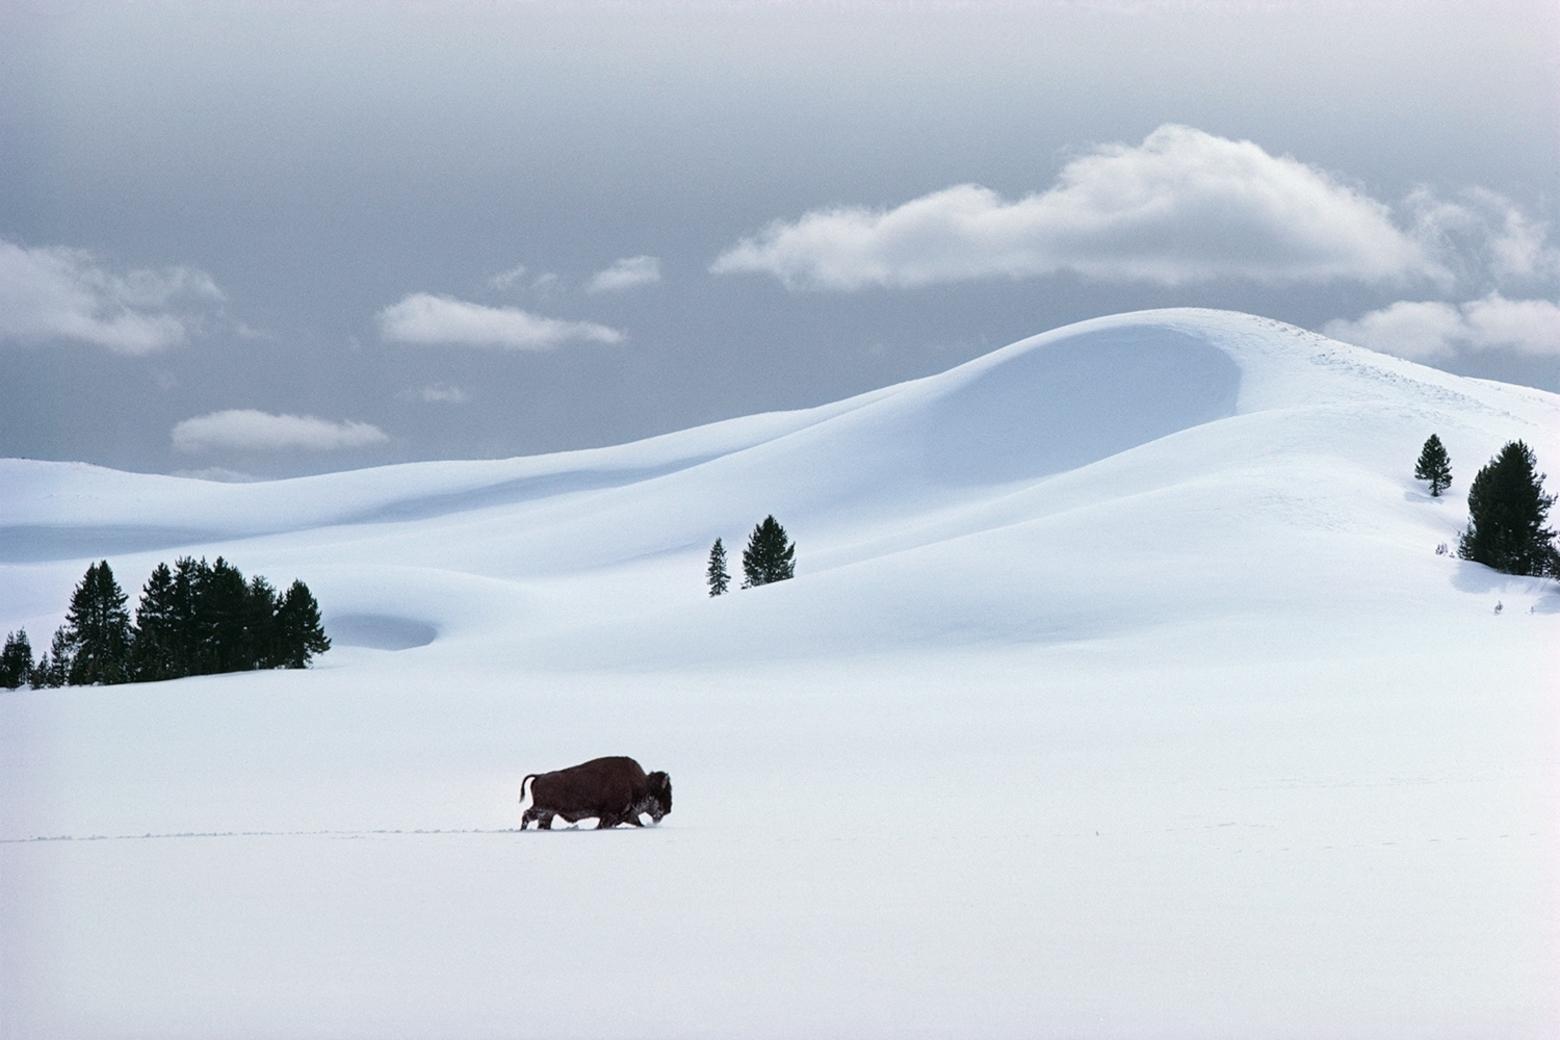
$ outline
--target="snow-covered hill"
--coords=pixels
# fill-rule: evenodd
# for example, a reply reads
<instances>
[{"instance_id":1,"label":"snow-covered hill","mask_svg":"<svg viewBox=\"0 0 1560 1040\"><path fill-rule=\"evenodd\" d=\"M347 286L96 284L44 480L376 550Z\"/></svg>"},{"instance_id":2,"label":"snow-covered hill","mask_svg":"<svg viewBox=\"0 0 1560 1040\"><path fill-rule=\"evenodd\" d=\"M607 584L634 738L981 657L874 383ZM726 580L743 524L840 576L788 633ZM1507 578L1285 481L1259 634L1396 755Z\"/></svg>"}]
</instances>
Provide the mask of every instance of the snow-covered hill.
<instances>
[{"instance_id":1,"label":"snow-covered hill","mask_svg":"<svg viewBox=\"0 0 1560 1040\"><path fill-rule=\"evenodd\" d=\"M1560 1025L1560 831L1556 818L1559 597L1553 583L1504 577L1435 553L1464 523L1468 479L1507 439L1524 438L1551 467L1560 459L1560 397L1453 376L1249 315L1178 309L1096 319L1019 342L945 373L814 409L738 419L620 447L504 461L419 464L238 486L23 460L0 461L0 624L45 644L88 560L107 556L127 588L175 555L226 555L249 573L310 582L337 645L314 670L0 696L0 1032L7 1036L180 1036L1551 1035ZM517 777L608 752L672 772L677 808L659 830L594 836L511 834ZM712 600L703 595L704 554L718 535L734 553L768 512L798 540L798 580ZM1432 500L1409 475L1431 431L1448 446L1457 482Z\"/></svg>"}]
</instances>

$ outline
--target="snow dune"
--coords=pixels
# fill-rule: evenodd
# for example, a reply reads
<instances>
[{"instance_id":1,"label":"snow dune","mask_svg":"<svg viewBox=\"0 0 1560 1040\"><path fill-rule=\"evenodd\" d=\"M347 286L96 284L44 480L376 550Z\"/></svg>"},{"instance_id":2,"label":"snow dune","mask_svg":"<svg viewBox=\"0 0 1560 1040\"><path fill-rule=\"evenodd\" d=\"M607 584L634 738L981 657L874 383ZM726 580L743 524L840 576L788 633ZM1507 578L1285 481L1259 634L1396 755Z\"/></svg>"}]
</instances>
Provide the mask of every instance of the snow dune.
<instances>
[{"instance_id":1,"label":"snow dune","mask_svg":"<svg viewBox=\"0 0 1560 1040\"><path fill-rule=\"evenodd\" d=\"M1507 440L1522 437L1551 468L1560 457L1560 397L1453 376L1245 314L1176 309L1103 318L1036 336L944 373L814 409L737 419L615 448L500 461L416 464L244 486L20 460L0 461L0 620L44 645L88 560L108 555L126 587L177 554L227 555L248 573L310 582L338 646L312 670L0 697L0 1032L7 1036L948 1036L1552 1036L1560 1026L1560 875L1555 584L1500 576L1433 551L1456 538L1472 473ZM518 777L603 753L627 753L674 776L676 811L654 832L510 834ZM796 581L708 600L702 582L705 553L719 535L737 561L747 531L772 511L799 542ZM1429 432L1448 445L1457 483L1432 501L1409 476Z\"/></svg>"}]
</instances>

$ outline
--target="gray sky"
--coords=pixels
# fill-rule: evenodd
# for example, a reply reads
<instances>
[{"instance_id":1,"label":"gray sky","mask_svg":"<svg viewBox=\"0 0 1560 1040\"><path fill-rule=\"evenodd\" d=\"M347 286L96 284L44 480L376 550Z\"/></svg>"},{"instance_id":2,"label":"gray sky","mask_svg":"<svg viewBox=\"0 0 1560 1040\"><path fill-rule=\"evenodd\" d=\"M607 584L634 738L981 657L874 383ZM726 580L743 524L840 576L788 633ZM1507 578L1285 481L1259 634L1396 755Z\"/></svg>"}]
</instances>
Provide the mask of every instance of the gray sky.
<instances>
[{"instance_id":1,"label":"gray sky","mask_svg":"<svg viewBox=\"0 0 1560 1040\"><path fill-rule=\"evenodd\" d=\"M287 475L414 459L503 456L611 443L750 412L815 404L942 369L1032 333L1097 314L1183 304L1251 310L1468 373L1560 390L1560 237L1553 229L1560 176L1560 7L1552 3L1061 3L1057 4L97 3L11 1L0 16L0 455L81 460L137 470Z\"/></svg>"}]
</instances>

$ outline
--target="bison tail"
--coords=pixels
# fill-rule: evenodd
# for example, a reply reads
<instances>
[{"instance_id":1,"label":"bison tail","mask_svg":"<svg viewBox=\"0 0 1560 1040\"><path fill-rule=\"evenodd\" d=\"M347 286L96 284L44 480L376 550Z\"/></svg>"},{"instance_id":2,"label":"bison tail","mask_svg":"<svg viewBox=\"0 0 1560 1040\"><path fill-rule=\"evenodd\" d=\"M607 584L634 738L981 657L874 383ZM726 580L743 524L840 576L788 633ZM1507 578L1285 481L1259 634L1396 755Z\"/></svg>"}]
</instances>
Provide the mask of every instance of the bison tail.
<instances>
[{"instance_id":1,"label":"bison tail","mask_svg":"<svg viewBox=\"0 0 1560 1040\"><path fill-rule=\"evenodd\" d=\"M534 799L532 791L532 787L536 778L536 774L529 774L523 778L519 803L521 813L528 811L534 804Z\"/></svg>"}]
</instances>

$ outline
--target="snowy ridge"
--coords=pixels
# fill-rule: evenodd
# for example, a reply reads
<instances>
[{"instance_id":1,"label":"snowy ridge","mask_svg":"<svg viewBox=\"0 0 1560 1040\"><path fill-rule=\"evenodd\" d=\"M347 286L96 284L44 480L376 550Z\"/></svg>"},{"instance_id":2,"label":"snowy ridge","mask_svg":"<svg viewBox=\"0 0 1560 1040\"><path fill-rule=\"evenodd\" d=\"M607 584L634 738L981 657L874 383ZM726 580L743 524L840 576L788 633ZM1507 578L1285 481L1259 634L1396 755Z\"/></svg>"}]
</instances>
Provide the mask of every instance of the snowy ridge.
<instances>
[{"instance_id":1,"label":"snowy ridge","mask_svg":"<svg viewBox=\"0 0 1560 1040\"><path fill-rule=\"evenodd\" d=\"M0 462L0 481L13 490L0 506L0 556L29 566L5 620L45 632L81 560L108 553L126 559L132 576L179 552L226 553L255 571L286 570L307 546L331 545L328 564L308 568L338 614L372 614L374 603L417 600L414 590L498 579L491 594L520 603L563 576L591 571L603 594L576 588L546 612L623 615L643 609L657 618L701 608L698 558L717 535L737 546L755 520L774 511L802 543L802 574L811 577L881 559L884 574L919 564L902 554L925 549L926 566L980 552L1003 572L1031 565L1015 540L1076 547L1114 538L1122 548L1187 511L1199 512L1204 549L1272 527L1275 538L1332 533L1359 542L1368 560L1382 548L1417 555L1453 537L1461 522L1458 491L1505 439L1523 436L1543 458L1560 458L1560 403L1554 395L1463 379L1260 318L1223 312L1172 309L1101 318L1029 338L947 372L816 409L739 419L615 448L492 462L421 463L252 485L230 485L19 460ZM1463 476L1443 503L1418 503L1404 474L1427 433L1440 432ZM468 590L433 595L415 622L447 633L461 626L446 610ZM987 550L935 546L987 533L994 544Z\"/></svg>"}]
</instances>

